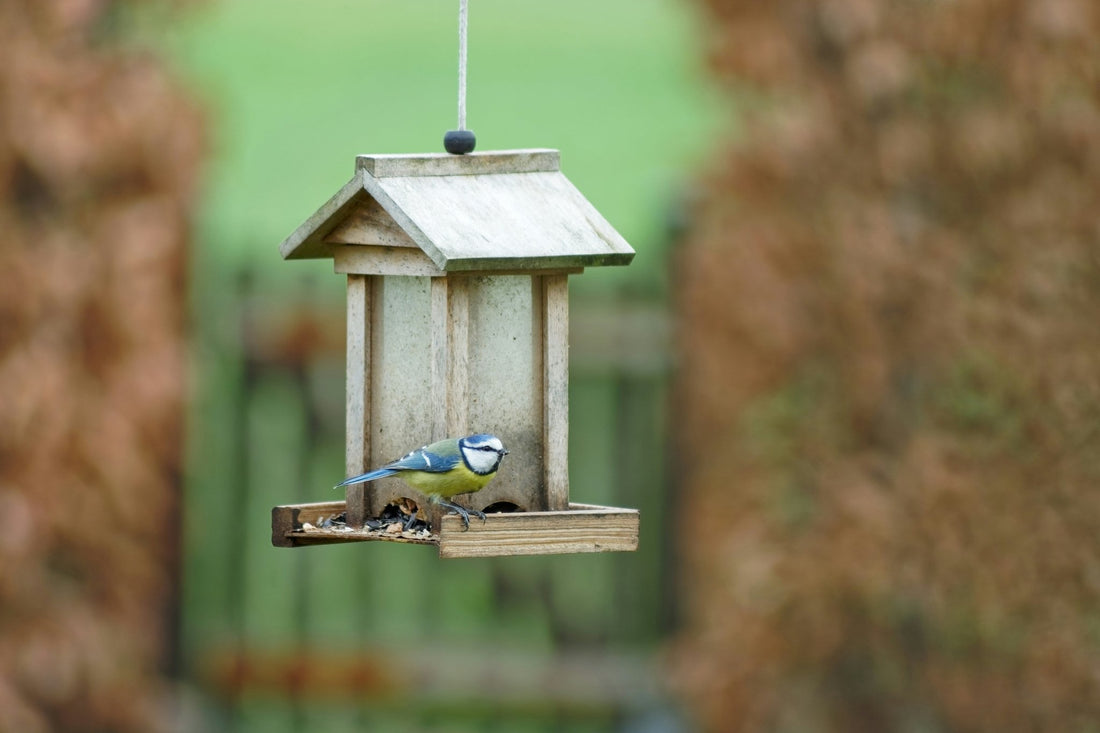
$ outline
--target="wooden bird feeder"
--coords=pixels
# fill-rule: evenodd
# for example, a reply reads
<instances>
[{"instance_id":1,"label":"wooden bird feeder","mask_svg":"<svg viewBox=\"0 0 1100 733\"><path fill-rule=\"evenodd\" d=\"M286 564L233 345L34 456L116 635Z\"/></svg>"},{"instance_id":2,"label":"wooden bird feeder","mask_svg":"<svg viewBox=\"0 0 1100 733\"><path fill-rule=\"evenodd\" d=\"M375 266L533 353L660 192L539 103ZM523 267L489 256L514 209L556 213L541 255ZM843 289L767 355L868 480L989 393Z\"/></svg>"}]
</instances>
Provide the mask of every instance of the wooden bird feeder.
<instances>
[{"instance_id":1,"label":"wooden bird feeder","mask_svg":"<svg viewBox=\"0 0 1100 733\"><path fill-rule=\"evenodd\" d=\"M284 259L332 258L336 272L347 275L346 473L351 476L378 466L430 441L483 431L499 435L510 452L493 481L479 492L454 498L463 506L489 512L486 522L474 518L466 531L459 517L444 513L396 477L347 487L344 501L274 507L273 545L287 547L354 541L387 540L438 545L440 557L460 557L635 550L639 520L637 510L570 503L568 467L568 276L591 266L629 264L635 252L560 171L557 150L520 150L454 155L358 155L355 176L280 245ZM415 501L434 529L427 537L365 529L364 522L403 498ZM336 529L321 525L334 514L346 520Z\"/></svg>"}]
</instances>

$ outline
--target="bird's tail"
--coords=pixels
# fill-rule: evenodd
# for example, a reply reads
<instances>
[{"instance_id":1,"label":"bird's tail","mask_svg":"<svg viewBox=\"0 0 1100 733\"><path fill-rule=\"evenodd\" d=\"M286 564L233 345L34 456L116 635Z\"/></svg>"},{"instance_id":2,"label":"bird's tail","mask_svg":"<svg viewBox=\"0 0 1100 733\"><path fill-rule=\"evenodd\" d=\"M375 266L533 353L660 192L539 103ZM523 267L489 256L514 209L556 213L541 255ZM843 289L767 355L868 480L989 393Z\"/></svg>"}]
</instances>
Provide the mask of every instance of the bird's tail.
<instances>
[{"instance_id":1,"label":"bird's tail","mask_svg":"<svg viewBox=\"0 0 1100 733\"><path fill-rule=\"evenodd\" d=\"M339 488L354 484L370 481L394 475L397 471L390 469L379 469L359 475L351 477L335 485L334 488Z\"/></svg>"}]
</instances>

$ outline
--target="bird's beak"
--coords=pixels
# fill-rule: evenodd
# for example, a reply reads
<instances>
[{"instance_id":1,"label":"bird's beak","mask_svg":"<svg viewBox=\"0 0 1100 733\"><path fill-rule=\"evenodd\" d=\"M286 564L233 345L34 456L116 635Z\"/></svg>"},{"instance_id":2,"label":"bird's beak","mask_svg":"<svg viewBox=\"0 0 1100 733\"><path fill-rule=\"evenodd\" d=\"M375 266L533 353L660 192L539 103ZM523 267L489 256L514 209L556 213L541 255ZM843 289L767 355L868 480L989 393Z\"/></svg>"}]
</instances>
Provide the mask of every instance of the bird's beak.
<instances>
[{"instance_id":1,"label":"bird's beak","mask_svg":"<svg viewBox=\"0 0 1100 733\"><path fill-rule=\"evenodd\" d=\"M502 451L502 456L510 454L509 453L509 451L505 449L503 450Z\"/></svg>"}]
</instances>

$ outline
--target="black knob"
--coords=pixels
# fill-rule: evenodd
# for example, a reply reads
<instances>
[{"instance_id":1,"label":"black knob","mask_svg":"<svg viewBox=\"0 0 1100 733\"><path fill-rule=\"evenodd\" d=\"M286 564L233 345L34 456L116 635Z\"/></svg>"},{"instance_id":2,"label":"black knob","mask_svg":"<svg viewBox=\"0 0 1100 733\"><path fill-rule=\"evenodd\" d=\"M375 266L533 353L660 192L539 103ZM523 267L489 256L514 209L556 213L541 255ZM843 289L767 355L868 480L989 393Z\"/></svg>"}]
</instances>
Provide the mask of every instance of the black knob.
<instances>
[{"instance_id":1,"label":"black knob","mask_svg":"<svg viewBox=\"0 0 1100 733\"><path fill-rule=\"evenodd\" d=\"M447 152L456 155L460 155L472 152L475 148L476 144L476 138L472 130L448 130L444 137L444 147Z\"/></svg>"}]
</instances>

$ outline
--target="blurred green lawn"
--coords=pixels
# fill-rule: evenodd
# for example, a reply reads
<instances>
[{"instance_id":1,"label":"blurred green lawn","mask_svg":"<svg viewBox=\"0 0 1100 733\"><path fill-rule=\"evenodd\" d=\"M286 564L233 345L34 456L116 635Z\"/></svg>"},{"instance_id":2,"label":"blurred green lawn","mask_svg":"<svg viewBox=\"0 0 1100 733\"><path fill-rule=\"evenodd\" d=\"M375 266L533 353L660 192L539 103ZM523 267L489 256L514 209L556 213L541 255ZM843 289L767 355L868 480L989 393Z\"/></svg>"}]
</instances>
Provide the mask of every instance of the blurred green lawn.
<instances>
[{"instance_id":1,"label":"blurred green lawn","mask_svg":"<svg viewBox=\"0 0 1100 733\"><path fill-rule=\"evenodd\" d=\"M205 187L201 226L204 256L275 264L278 243L351 176L356 153L441 152L443 132L457 126L457 3L452 0L208 0L172 22L172 30L160 43L199 90L211 109L214 148ZM641 290L662 283L661 241L669 204L686 175L707 149L724 117L716 98L703 82L694 18L685 4L668 0L473 0L470 4L468 126L478 134L478 150L545 147L561 149L564 172L640 253L631 268L596 272L574 280L581 294L628 281Z\"/></svg>"}]
</instances>

